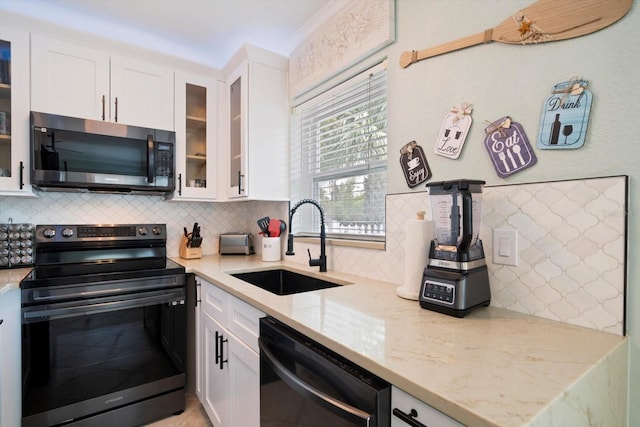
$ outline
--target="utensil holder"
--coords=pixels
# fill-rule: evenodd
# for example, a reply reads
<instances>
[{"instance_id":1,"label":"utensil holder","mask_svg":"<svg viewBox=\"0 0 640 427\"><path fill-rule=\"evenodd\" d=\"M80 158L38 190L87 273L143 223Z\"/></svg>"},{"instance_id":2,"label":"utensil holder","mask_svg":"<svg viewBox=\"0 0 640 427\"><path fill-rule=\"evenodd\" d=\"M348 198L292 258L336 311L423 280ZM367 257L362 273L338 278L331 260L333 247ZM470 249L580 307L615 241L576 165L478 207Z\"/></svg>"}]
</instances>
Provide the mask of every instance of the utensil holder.
<instances>
[{"instance_id":1,"label":"utensil holder","mask_svg":"<svg viewBox=\"0 0 640 427\"><path fill-rule=\"evenodd\" d=\"M192 248L187 246L188 241L187 237L183 235L181 241L179 249L179 254L180 258L187 259L198 259L202 257L202 247Z\"/></svg>"},{"instance_id":2,"label":"utensil holder","mask_svg":"<svg viewBox=\"0 0 640 427\"><path fill-rule=\"evenodd\" d=\"M281 257L281 239L278 237L262 237L262 261L280 261Z\"/></svg>"}]
</instances>

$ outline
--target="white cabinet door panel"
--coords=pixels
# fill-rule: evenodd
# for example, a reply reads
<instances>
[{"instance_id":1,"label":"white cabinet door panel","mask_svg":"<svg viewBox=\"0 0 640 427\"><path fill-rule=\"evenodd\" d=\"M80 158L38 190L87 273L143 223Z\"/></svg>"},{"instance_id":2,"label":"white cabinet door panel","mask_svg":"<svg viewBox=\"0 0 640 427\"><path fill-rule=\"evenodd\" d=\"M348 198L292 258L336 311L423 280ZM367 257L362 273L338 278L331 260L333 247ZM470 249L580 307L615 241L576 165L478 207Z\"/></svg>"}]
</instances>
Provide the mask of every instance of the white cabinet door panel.
<instances>
[{"instance_id":1,"label":"white cabinet door panel","mask_svg":"<svg viewBox=\"0 0 640 427\"><path fill-rule=\"evenodd\" d=\"M230 372L230 387L229 394L235 397L231 401L231 423L227 425L235 427L242 427L259 426L260 422L260 395L259 354L254 351L237 339L234 335L230 334L229 339L228 368Z\"/></svg>"},{"instance_id":2,"label":"white cabinet door panel","mask_svg":"<svg viewBox=\"0 0 640 427\"><path fill-rule=\"evenodd\" d=\"M111 104L110 108L112 121L146 127L170 130L174 129L173 114L174 116L173 70L156 65L137 61L127 58L111 55Z\"/></svg>"},{"instance_id":3,"label":"white cabinet door panel","mask_svg":"<svg viewBox=\"0 0 640 427\"><path fill-rule=\"evenodd\" d=\"M104 99L104 115L108 120L109 110L109 68L110 58L109 53L48 38L32 35L31 52L31 110L36 111L97 120L103 120L103 97Z\"/></svg>"}]
</instances>

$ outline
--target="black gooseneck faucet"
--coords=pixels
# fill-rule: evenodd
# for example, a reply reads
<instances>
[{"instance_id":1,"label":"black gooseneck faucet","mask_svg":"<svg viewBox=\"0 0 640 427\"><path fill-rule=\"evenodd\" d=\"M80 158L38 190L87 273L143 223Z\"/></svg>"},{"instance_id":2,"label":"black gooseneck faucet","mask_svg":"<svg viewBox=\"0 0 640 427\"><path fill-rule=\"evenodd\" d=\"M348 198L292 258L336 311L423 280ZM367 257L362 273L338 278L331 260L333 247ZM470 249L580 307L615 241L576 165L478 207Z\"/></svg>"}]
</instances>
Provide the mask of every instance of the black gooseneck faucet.
<instances>
[{"instance_id":1,"label":"black gooseneck faucet","mask_svg":"<svg viewBox=\"0 0 640 427\"><path fill-rule=\"evenodd\" d=\"M290 210L289 221L289 229L290 231L288 237L286 255L294 255L293 246L294 235L291 231L292 229L292 219L294 214L299 207L304 204L312 204L319 210L321 223L320 230L320 257L315 259L311 258L310 250L308 248L309 260L309 266L320 266L320 272L327 272L326 247L326 236L324 214L324 210L316 200L310 199L302 199Z\"/></svg>"}]
</instances>

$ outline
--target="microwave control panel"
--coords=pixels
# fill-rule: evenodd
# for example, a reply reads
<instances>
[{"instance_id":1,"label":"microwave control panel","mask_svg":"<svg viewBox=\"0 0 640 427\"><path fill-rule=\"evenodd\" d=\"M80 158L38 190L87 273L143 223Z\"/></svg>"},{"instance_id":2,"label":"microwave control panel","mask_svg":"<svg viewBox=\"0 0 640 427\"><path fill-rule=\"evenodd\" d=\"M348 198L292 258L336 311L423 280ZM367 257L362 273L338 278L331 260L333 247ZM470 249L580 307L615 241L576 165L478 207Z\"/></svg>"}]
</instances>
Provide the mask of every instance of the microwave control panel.
<instances>
[{"instance_id":1,"label":"microwave control panel","mask_svg":"<svg viewBox=\"0 0 640 427\"><path fill-rule=\"evenodd\" d=\"M174 166L173 145L164 143L156 143L155 148L155 176L161 176L172 177L172 173Z\"/></svg>"}]
</instances>

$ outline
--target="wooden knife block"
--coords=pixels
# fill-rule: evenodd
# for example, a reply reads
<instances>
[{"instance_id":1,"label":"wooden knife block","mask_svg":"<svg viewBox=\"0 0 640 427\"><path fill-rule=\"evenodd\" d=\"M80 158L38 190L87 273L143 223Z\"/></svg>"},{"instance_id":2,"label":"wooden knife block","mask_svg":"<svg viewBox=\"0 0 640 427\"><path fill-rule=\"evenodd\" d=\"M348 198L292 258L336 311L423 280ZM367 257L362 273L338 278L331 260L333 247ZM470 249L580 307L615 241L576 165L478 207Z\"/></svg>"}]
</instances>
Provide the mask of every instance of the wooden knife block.
<instances>
[{"instance_id":1,"label":"wooden knife block","mask_svg":"<svg viewBox=\"0 0 640 427\"><path fill-rule=\"evenodd\" d=\"M181 241L179 249L179 254L180 258L187 259L197 259L202 257L202 247L192 248L187 246L188 241L187 237L183 235Z\"/></svg>"}]
</instances>

